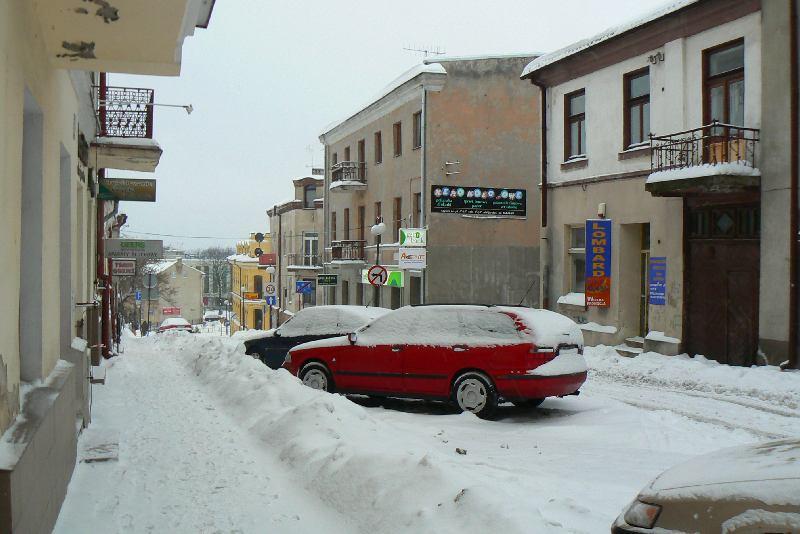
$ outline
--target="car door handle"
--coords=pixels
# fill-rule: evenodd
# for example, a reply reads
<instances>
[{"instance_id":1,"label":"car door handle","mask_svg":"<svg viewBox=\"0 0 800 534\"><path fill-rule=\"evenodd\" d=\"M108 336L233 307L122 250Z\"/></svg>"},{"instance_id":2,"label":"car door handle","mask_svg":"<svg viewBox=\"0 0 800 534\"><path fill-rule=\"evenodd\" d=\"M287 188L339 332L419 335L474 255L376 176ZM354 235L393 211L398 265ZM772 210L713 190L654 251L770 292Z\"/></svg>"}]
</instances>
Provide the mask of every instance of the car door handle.
<instances>
[{"instance_id":1,"label":"car door handle","mask_svg":"<svg viewBox=\"0 0 800 534\"><path fill-rule=\"evenodd\" d=\"M463 352L467 350L467 346L465 345L455 345L454 344L453 349L455 352Z\"/></svg>"},{"instance_id":2,"label":"car door handle","mask_svg":"<svg viewBox=\"0 0 800 534\"><path fill-rule=\"evenodd\" d=\"M391 348L392 352L398 352L402 351L402 347L399 345L393 345Z\"/></svg>"}]
</instances>

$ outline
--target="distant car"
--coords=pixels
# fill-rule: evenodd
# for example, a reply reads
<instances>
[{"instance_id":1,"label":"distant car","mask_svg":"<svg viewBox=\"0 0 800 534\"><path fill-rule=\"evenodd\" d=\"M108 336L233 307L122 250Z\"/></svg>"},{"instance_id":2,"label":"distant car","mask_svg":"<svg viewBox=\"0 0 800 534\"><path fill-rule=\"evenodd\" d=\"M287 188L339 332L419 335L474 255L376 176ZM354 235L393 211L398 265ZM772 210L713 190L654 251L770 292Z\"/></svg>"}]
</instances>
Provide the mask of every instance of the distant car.
<instances>
[{"instance_id":1,"label":"distant car","mask_svg":"<svg viewBox=\"0 0 800 534\"><path fill-rule=\"evenodd\" d=\"M800 532L800 439L794 438L724 449L700 456L666 470L648 485L616 520L611 528L612 534L684 532L720 532L726 534L747 534L765 532Z\"/></svg>"},{"instance_id":2,"label":"distant car","mask_svg":"<svg viewBox=\"0 0 800 534\"><path fill-rule=\"evenodd\" d=\"M164 320L158 328L158 333L162 333L168 331L180 331L193 332L193 327L186 319L179 317L176 318L168 318Z\"/></svg>"},{"instance_id":3,"label":"distant car","mask_svg":"<svg viewBox=\"0 0 800 534\"><path fill-rule=\"evenodd\" d=\"M222 316L219 312L213 311L208 311L210 312L205 312L203 316L203 321L206 322L214 322L222 320Z\"/></svg>"},{"instance_id":4,"label":"distant car","mask_svg":"<svg viewBox=\"0 0 800 534\"><path fill-rule=\"evenodd\" d=\"M280 369L289 350L297 345L311 341L349 334L373 320L391 311L383 308L348 305L330 305L306 308L299 311L291 318L276 329L269 330L260 335L244 340L246 353L256 356L264 363L274 369Z\"/></svg>"},{"instance_id":5,"label":"distant car","mask_svg":"<svg viewBox=\"0 0 800 534\"><path fill-rule=\"evenodd\" d=\"M449 305L406 306L379 318L348 336L307 343L291 349L284 366L310 387L330 391L371 395L450 400L463 411L470 411L482 417L491 417L500 399L527 406L537 406L547 397L574 394L586 380L587 369L583 354L583 336L577 324L569 318L551 311L519 307Z\"/></svg>"}]
</instances>

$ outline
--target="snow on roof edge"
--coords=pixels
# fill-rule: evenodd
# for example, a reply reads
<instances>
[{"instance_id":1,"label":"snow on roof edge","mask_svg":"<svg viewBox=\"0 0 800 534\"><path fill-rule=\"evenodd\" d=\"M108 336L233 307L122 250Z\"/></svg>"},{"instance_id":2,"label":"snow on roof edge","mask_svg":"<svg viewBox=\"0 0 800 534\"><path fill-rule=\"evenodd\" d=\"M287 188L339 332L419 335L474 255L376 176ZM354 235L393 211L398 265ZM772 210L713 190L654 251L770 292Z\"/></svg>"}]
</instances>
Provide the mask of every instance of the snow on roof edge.
<instances>
[{"instance_id":1,"label":"snow on roof edge","mask_svg":"<svg viewBox=\"0 0 800 534\"><path fill-rule=\"evenodd\" d=\"M696 3L702 0L672 0L660 7L641 16L605 30L593 36L573 43L553 52L536 58L527 65L520 76L523 80L534 72L572 56L635 29Z\"/></svg>"},{"instance_id":2,"label":"snow on roof edge","mask_svg":"<svg viewBox=\"0 0 800 534\"><path fill-rule=\"evenodd\" d=\"M335 121L326 126L320 136L324 136L356 116L406 83L423 74L447 74L445 69L440 63L421 63L409 69L393 80L365 104L361 106L354 112L348 115L346 118Z\"/></svg>"},{"instance_id":3,"label":"snow on roof edge","mask_svg":"<svg viewBox=\"0 0 800 534\"><path fill-rule=\"evenodd\" d=\"M515 53L503 53L493 54L475 55L453 56L446 56L422 60L424 64L439 63L461 61L472 61L494 59L508 59L530 57L536 58L543 55L543 52L519 52Z\"/></svg>"}]
</instances>

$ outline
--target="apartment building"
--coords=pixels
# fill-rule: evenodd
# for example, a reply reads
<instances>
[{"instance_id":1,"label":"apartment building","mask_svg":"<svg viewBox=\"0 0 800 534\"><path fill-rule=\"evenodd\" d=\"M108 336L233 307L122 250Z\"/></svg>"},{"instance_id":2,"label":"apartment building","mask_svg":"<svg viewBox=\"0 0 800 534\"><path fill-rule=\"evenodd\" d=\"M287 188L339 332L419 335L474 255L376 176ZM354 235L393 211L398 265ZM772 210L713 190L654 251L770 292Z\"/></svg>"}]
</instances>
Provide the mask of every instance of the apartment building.
<instances>
[{"instance_id":1,"label":"apartment building","mask_svg":"<svg viewBox=\"0 0 800 534\"><path fill-rule=\"evenodd\" d=\"M251 233L249 239L243 240L236 244L236 254L229 256L231 287L230 291L231 333L241 330L256 329L265 329L270 327L270 319L264 294L265 284L271 281L271 275L266 272L267 266L273 264L272 237L269 233L258 233Z\"/></svg>"},{"instance_id":2,"label":"apartment building","mask_svg":"<svg viewBox=\"0 0 800 534\"><path fill-rule=\"evenodd\" d=\"M531 61L521 75L543 91L546 164L543 169L542 298L549 306L582 322L587 343L621 344L621 353L634 354L644 349L670 354L701 354L728 364L780 363L787 358L790 326L789 252L794 243L790 229L790 154L790 1L688 0L671 3L647 16Z\"/></svg>"},{"instance_id":3,"label":"apartment building","mask_svg":"<svg viewBox=\"0 0 800 534\"><path fill-rule=\"evenodd\" d=\"M186 0L171 2L120 0L109 6L84 9L66 0L48 2L11 0L0 3L0 70L3 80L0 91L0 206L4 224L0 225L0 271L0 308L4 322L0 333L0 532L50 532L56 520L76 461L77 434L90 422L89 350L111 347L111 281L102 243L118 231L117 200L104 198L100 186L106 168L152 171L162 151L152 138L152 91L109 87L104 72L162 75L178 75L183 39L208 22L212 8L210 0Z\"/></svg>"},{"instance_id":4,"label":"apartment building","mask_svg":"<svg viewBox=\"0 0 800 534\"><path fill-rule=\"evenodd\" d=\"M364 106L326 129L319 138L325 147L326 169L324 193L325 229L325 272L339 274L339 284L324 295L327 303L368 304L394 308L407 304L461 302L539 305L539 208L537 187L539 176L538 131L529 126L539 120L538 89L518 84L518 71L535 57L531 55L442 58L422 63L401 75ZM401 270L398 264L400 228L427 228L427 267ZM387 284L375 288L367 283L366 269L376 263L388 268ZM370 228L381 220L387 229L382 236L371 235Z\"/></svg>"},{"instance_id":5,"label":"apartment building","mask_svg":"<svg viewBox=\"0 0 800 534\"><path fill-rule=\"evenodd\" d=\"M278 303L275 309L275 324L280 324L303 307L312 306L323 303L324 288L317 286L317 274L323 271L323 257L322 252L324 229L323 198L324 180L310 176L293 179L294 198L278 203L267 211L271 230L275 244L276 262L276 272L275 281L278 298ZM298 281L301 292L298 292Z\"/></svg>"},{"instance_id":6,"label":"apartment building","mask_svg":"<svg viewBox=\"0 0 800 534\"><path fill-rule=\"evenodd\" d=\"M141 290L142 296L142 319L149 322L151 331L156 328L164 319L172 317L181 317L193 324L199 324L203 322L203 291L205 275L202 271L188 264L181 257L170 260L165 260L146 265L142 270L144 274L144 279L152 282L145 282L145 288Z\"/></svg>"}]
</instances>

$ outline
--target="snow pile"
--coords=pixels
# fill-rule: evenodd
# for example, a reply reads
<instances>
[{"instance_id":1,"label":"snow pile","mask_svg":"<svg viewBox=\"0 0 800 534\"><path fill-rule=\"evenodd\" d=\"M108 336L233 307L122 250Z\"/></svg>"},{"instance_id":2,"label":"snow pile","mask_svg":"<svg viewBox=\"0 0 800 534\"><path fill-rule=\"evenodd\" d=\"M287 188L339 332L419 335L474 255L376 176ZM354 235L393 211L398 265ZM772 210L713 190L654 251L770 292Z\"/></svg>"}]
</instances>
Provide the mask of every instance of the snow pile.
<instances>
[{"instance_id":1,"label":"snow pile","mask_svg":"<svg viewBox=\"0 0 800 534\"><path fill-rule=\"evenodd\" d=\"M781 372L777 366L755 366L750 368L725 365L701 356L690 357L686 355L666 356L651 352L641 354L634 358L621 357L612 347L600 345L595 347L586 347L584 353L590 369L590 380L601 380L684 390L690 390L715 394L748 397L793 409L800 409L800 373Z\"/></svg>"},{"instance_id":2,"label":"snow pile","mask_svg":"<svg viewBox=\"0 0 800 534\"><path fill-rule=\"evenodd\" d=\"M663 182L674 181L705 177L718 176L722 175L733 176L761 177L761 171L754 167L747 161L738 161L736 162L728 162L709 164L705 164L658 171L650 174L645 182L648 184Z\"/></svg>"},{"instance_id":3,"label":"snow pile","mask_svg":"<svg viewBox=\"0 0 800 534\"><path fill-rule=\"evenodd\" d=\"M586 331L602 333L610 334L614 334L617 332L617 328L614 326L606 325L602 325L598 323L594 322L589 322L585 323L579 324L580 329Z\"/></svg>"},{"instance_id":4,"label":"snow pile","mask_svg":"<svg viewBox=\"0 0 800 534\"><path fill-rule=\"evenodd\" d=\"M558 304L562 304L569 305L585 307L585 293L579 293L571 292L566 295L560 296L557 301Z\"/></svg>"},{"instance_id":5,"label":"snow pile","mask_svg":"<svg viewBox=\"0 0 800 534\"><path fill-rule=\"evenodd\" d=\"M792 531L800 531L800 513L786 512L773 512L760 509L752 509L727 520L722 525L722 534L734 534L737 532L745 532L753 528L764 528L767 524L772 529L789 532Z\"/></svg>"},{"instance_id":6,"label":"snow pile","mask_svg":"<svg viewBox=\"0 0 800 534\"><path fill-rule=\"evenodd\" d=\"M531 509L513 489L491 485L470 474L468 457L452 453L452 459L439 451L425 448L419 441L371 415L362 407L341 396L329 394L307 388L285 370L273 371L244 353L240 343L213 337L188 336L158 339L159 350L176 354L218 398L220 403L300 477L308 488L346 516L357 519L363 531L388 532L484 532L499 530L510 532L553 531L552 527L536 508ZM444 468L453 462L466 464L464 469Z\"/></svg>"}]
</instances>

